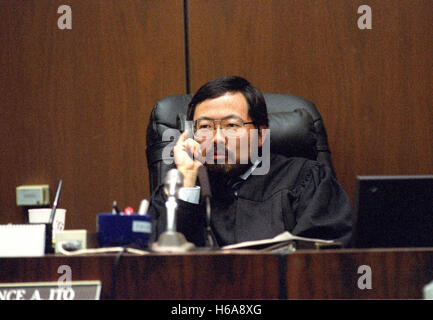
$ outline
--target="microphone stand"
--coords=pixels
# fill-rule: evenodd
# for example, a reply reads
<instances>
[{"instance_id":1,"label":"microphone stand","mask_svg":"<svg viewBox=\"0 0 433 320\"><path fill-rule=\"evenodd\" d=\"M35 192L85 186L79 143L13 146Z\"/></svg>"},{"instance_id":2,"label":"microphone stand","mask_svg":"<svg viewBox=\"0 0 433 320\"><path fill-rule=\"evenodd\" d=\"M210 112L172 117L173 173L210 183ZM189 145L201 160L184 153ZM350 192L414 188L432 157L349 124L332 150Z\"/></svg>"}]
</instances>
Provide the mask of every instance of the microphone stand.
<instances>
[{"instance_id":1,"label":"microphone stand","mask_svg":"<svg viewBox=\"0 0 433 320\"><path fill-rule=\"evenodd\" d=\"M206 222L207 244L209 247L213 248L217 247L214 240L213 234L211 228L210 222L211 216L211 201L209 196L208 196L205 198L206 202Z\"/></svg>"},{"instance_id":2,"label":"microphone stand","mask_svg":"<svg viewBox=\"0 0 433 320\"><path fill-rule=\"evenodd\" d=\"M181 253L189 251L195 248L195 244L188 242L182 233L176 231L176 212L177 206L178 187L182 185L183 181L183 178L180 172L175 169L171 169L167 175L166 180L169 180L174 177L181 178L174 182L170 181L166 182L168 198L165 204L167 211L167 230L160 235L157 242L153 243L151 250L158 252L166 252Z\"/></svg>"},{"instance_id":3,"label":"microphone stand","mask_svg":"<svg viewBox=\"0 0 433 320\"><path fill-rule=\"evenodd\" d=\"M205 201L206 219L206 237L207 235L206 244L209 247L214 248L218 247L216 244L213 233L211 229L211 199L212 195L207 170L205 166L200 166L198 170L198 176L202 190L201 189L202 195Z\"/></svg>"}]
</instances>

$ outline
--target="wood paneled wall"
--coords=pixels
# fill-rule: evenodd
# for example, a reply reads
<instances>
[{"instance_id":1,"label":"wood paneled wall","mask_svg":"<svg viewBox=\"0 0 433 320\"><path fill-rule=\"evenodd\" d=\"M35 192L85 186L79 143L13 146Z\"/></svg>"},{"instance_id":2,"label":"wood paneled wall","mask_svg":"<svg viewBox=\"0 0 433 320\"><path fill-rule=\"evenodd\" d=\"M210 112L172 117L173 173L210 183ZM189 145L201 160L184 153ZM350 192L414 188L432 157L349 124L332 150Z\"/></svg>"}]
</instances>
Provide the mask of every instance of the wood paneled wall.
<instances>
[{"instance_id":1,"label":"wood paneled wall","mask_svg":"<svg viewBox=\"0 0 433 320\"><path fill-rule=\"evenodd\" d=\"M355 177L362 174L433 174L433 27L433 7L430 0L359 1L335 0L211 0L156 0L152 1L130 0L28 0L0 2L0 174L0 223L22 223L26 218L23 211L15 206L15 187L22 184L50 184L52 199L60 177L64 182L60 205L68 210L66 227L95 230L97 213L110 210L111 201L117 200L122 208L128 204L136 208L143 197L149 197L145 145L145 130L154 102L167 95L194 91L203 83L218 76L236 74L245 77L264 92L278 92L299 95L314 101L324 117L338 179L353 199ZM59 30L57 9L62 3L72 7L72 30ZM368 4L372 10L372 30L360 30L357 25L359 5ZM184 13L188 31L184 33Z\"/></svg>"},{"instance_id":2,"label":"wood paneled wall","mask_svg":"<svg viewBox=\"0 0 433 320\"><path fill-rule=\"evenodd\" d=\"M134 0L79 0L63 1L45 0L17 1L1 1L0 7L1 79L1 111L0 144L1 148L0 223L24 222L27 217L15 204L15 186L23 184L49 184L53 200L59 179L64 179L59 205L67 209L66 228L83 228L96 231L96 215L100 212L110 212L112 201L117 200L120 208L130 205L137 209L141 199L148 196L148 177L145 150L146 129L151 110L156 100L169 94L185 92L183 21L183 1L161 0L148 1ZM66 3L72 8L72 30L60 30L57 25L58 7Z\"/></svg>"},{"instance_id":3,"label":"wood paneled wall","mask_svg":"<svg viewBox=\"0 0 433 320\"><path fill-rule=\"evenodd\" d=\"M228 74L244 76L264 92L288 93L302 96L314 102L322 114L326 126L334 164L339 181L353 199L356 176L370 174L433 174L433 6L430 0L361 1L333 0L294 0L250 1L246 0L214 1L189 0L190 64L191 89L195 90L208 79ZM357 22L359 17L358 6L369 5L372 11L372 30L359 30Z\"/></svg>"}]
</instances>

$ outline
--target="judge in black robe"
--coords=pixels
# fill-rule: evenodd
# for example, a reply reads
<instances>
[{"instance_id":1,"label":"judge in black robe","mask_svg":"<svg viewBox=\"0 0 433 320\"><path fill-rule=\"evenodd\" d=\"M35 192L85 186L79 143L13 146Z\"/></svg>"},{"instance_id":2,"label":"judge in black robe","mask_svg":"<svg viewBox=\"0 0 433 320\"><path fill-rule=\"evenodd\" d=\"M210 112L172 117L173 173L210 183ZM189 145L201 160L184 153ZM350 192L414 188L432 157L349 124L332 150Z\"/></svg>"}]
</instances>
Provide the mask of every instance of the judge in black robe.
<instances>
[{"instance_id":1,"label":"judge in black robe","mask_svg":"<svg viewBox=\"0 0 433 320\"><path fill-rule=\"evenodd\" d=\"M211 228L218 245L222 246L247 241L271 238L285 231L299 236L339 241L345 246L349 245L352 229L352 209L347 194L335 179L329 167L318 162L301 158L287 158L281 155L271 154L270 159L270 171L265 175L258 175L250 174L242 179L228 180L222 175L214 176L210 175L212 194L212 201ZM188 240L198 246L206 246L206 212L203 204L195 204L178 199L177 218L177 231L183 233ZM151 241L156 241L161 233L166 230L166 212L165 207L166 195L161 185L152 196L149 211L152 218L152 234Z\"/></svg>"}]
</instances>

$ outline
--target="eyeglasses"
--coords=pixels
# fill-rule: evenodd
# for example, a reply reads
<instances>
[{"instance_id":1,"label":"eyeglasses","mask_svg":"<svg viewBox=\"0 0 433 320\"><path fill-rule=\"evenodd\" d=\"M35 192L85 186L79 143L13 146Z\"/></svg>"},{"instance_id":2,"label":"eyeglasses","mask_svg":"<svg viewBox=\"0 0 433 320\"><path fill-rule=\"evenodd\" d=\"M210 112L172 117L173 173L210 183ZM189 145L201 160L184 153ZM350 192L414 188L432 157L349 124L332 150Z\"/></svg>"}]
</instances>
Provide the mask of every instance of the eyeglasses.
<instances>
[{"instance_id":1,"label":"eyeglasses","mask_svg":"<svg viewBox=\"0 0 433 320\"><path fill-rule=\"evenodd\" d=\"M234 118L220 119L222 120L201 119L194 121L194 135L196 138L200 138L212 136L215 132L217 127L217 123L219 123L221 130L223 136L228 136L232 134L238 134L243 131L244 125L251 124L255 122L244 122L241 118Z\"/></svg>"}]
</instances>

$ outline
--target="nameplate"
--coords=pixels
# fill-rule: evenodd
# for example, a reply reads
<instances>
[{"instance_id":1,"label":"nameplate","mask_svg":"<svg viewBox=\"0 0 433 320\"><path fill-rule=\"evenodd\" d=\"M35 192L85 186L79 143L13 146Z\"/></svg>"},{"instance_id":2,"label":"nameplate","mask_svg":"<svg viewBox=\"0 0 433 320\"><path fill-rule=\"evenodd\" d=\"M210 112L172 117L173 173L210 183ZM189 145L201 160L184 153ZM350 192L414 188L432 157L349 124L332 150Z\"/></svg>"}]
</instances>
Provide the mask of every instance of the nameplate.
<instances>
[{"instance_id":1,"label":"nameplate","mask_svg":"<svg viewBox=\"0 0 433 320\"><path fill-rule=\"evenodd\" d=\"M101 285L101 281L73 281L67 284L63 283L59 285L59 282L43 282L21 283L6 283L0 284L0 300L100 300Z\"/></svg>"}]
</instances>

